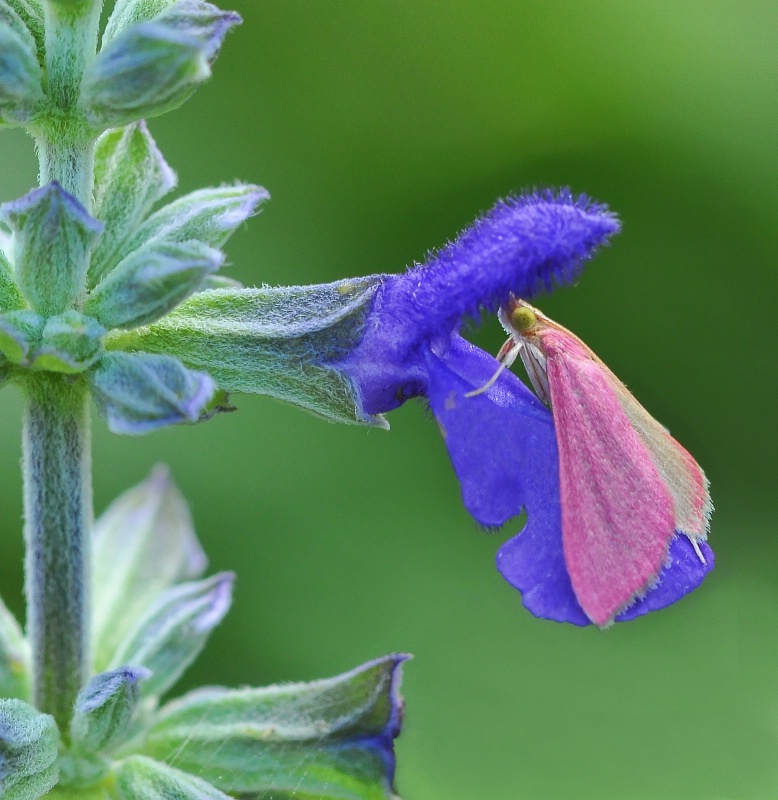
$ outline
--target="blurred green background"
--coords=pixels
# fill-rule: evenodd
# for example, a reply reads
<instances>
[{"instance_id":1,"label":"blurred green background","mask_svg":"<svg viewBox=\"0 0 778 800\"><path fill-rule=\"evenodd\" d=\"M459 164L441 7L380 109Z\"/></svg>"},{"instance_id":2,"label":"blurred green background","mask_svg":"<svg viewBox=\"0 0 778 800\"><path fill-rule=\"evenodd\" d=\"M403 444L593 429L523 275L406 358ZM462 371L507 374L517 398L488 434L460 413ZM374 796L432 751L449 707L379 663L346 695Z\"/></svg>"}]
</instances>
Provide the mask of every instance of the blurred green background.
<instances>
[{"instance_id":1,"label":"blurred green background","mask_svg":"<svg viewBox=\"0 0 778 800\"><path fill-rule=\"evenodd\" d=\"M239 178L266 184L274 200L230 242L230 274L250 284L321 282L369 272L398 271L449 239L500 196L525 187L567 184L608 203L623 216L624 232L586 271L578 285L537 301L543 310L582 336L702 463L712 481L717 568L699 591L671 609L603 632L534 620L492 566L495 551L516 527L486 536L465 513L438 429L418 403L391 414L391 433L331 425L263 398L239 398L240 412L200 426L130 440L109 436L99 420L95 427L95 500L98 511L159 461L168 462L187 496L214 569L238 569L236 605L185 683L257 684L330 675L388 651L403 650L416 654L406 671L407 726L399 742L398 788L406 798L437 800L768 798L778 796L778 538L776 534L776 257L778 253L778 3L751 0L622 2L615 0L392 0L232 0L246 22L229 38L211 81L181 111L152 122L152 131L187 190ZM21 612L19 398L10 389L0 394L0 511L2 591L10 606ZM18 197L36 181L32 145L23 135L11 131L0 138L0 200ZM482 346L496 351L503 337L493 319L473 334Z\"/></svg>"}]
</instances>

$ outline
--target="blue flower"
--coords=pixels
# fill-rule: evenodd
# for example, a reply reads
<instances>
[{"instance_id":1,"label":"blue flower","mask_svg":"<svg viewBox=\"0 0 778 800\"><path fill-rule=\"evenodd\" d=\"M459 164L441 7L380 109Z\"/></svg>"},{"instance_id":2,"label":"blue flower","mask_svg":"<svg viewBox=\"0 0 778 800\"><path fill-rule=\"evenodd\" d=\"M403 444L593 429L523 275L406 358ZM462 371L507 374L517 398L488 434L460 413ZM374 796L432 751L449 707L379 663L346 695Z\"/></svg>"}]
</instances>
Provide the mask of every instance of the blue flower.
<instances>
[{"instance_id":1,"label":"blue flower","mask_svg":"<svg viewBox=\"0 0 778 800\"><path fill-rule=\"evenodd\" d=\"M387 278L376 294L358 347L334 366L349 376L359 391L365 413L382 414L417 396L426 398L439 425L461 486L465 507L483 527L498 527L525 510L528 518L524 529L500 548L497 567L508 582L521 591L524 604L535 616L581 625L591 624L575 597L565 563L562 544L557 444L551 412L515 375L504 370L489 391L469 398L464 395L483 386L498 368L494 358L459 336L462 319L495 310L511 296L529 297L575 279L584 263L621 228L617 219L606 207L566 191L537 193L503 201L427 262L403 274ZM711 549L701 545L708 564L701 563L687 537L678 534L671 543L668 562L655 587L615 618L621 622L669 605L698 586L714 563Z\"/></svg>"}]
</instances>

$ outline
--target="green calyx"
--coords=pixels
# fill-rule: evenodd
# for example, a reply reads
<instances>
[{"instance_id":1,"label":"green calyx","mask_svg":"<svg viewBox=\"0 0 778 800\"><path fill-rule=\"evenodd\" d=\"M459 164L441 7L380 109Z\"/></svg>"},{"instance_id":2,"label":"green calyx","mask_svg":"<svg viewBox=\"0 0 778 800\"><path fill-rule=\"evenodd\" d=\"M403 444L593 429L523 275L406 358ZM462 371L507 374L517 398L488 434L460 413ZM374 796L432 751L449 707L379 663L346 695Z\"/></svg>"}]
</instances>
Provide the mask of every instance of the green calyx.
<instances>
[{"instance_id":1,"label":"green calyx","mask_svg":"<svg viewBox=\"0 0 778 800\"><path fill-rule=\"evenodd\" d=\"M9 362L23 369L73 374L83 372L96 363L102 352L102 336L107 332L97 321L76 311L69 311L46 319L32 310L19 310L0 315L0 350Z\"/></svg>"}]
</instances>

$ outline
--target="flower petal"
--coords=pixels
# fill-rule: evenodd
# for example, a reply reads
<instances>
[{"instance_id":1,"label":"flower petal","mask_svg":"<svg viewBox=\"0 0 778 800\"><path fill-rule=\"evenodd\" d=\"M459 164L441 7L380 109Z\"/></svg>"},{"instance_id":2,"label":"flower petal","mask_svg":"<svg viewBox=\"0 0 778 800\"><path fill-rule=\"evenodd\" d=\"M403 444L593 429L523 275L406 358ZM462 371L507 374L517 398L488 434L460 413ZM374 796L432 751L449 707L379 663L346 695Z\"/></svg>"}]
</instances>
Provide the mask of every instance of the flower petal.
<instances>
[{"instance_id":1,"label":"flower petal","mask_svg":"<svg viewBox=\"0 0 778 800\"><path fill-rule=\"evenodd\" d=\"M537 512L558 527L559 493L556 442L550 413L514 374L505 371L488 392L468 398L465 394L484 385L494 373L497 363L492 357L458 336L454 336L447 352L442 357L429 350L426 358L429 371L428 396L462 487L465 506L479 523L488 527L499 526L525 509L532 520ZM556 516L548 509L557 509Z\"/></svg>"},{"instance_id":2,"label":"flower petal","mask_svg":"<svg viewBox=\"0 0 778 800\"><path fill-rule=\"evenodd\" d=\"M504 578L522 593L522 602L534 616L582 626L591 624L578 603L571 585L562 550L561 531L549 536L549 530L531 529L529 525L521 534L512 538L501 547L497 555L497 566ZM669 552L669 563L661 572L656 586L616 617L616 622L627 621L670 605L697 588L714 565L714 553L705 542L699 543L707 564L701 562L687 537L683 535L676 535L671 542Z\"/></svg>"}]
</instances>

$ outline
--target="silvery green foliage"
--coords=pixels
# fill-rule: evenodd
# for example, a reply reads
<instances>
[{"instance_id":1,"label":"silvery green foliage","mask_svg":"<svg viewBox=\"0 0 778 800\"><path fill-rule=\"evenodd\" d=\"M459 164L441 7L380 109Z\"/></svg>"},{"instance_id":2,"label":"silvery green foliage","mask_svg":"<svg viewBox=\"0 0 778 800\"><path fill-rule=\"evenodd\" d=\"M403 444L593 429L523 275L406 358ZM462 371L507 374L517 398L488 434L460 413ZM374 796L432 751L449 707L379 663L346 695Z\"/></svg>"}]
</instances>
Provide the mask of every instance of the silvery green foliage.
<instances>
[{"instance_id":1,"label":"silvery green foliage","mask_svg":"<svg viewBox=\"0 0 778 800\"><path fill-rule=\"evenodd\" d=\"M47 319L42 331L40 343L34 354L31 364L34 368L57 372L72 373L83 372L98 360L102 353L101 337L107 332L97 321L74 310L70 310Z\"/></svg>"},{"instance_id":2,"label":"silvery green foliage","mask_svg":"<svg viewBox=\"0 0 778 800\"><path fill-rule=\"evenodd\" d=\"M335 421L383 425L383 419L362 412L359 392L347 375L331 366L350 352L362 336L366 315L383 275L314 286L246 288L216 273L225 260L220 249L234 232L269 197L264 188L242 184L195 191L153 211L153 206L175 186L175 175L164 160L143 123L105 133L97 144L95 174L95 220L57 185L49 185L1 208L13 233L0 260L0 322L0 351L13 366L84 375L100 412L114 432L139 435L175 423L192 423L232 408L225 395L230 392L262 393L283 400ZM65 273L56 265L69 264Z\"/></svg>"},{"instance_id":3,"label":"silvery green foliage","mask_svg":"<svg viewBox=\"0 0 778 800\"><path fill-rule=\"evenodd\" d=\"M241 797L269 793L283 797L297 793L303 797L340 798L385 798L390 791L393 766L393 739L399 731L401 708L398 692L399 668L407 656L389 655L334 678L303 684L288 684L257 689L208 688L192 692L162 707L153 717L140 751L160 760L174 759L178 768L194 772L222 790Z\"/></svg>"},{"instance_id":4,"label":"silvery green foliage","mask_svg":"<svg viewBox=\"0 0 778 800\"><path fill-rule=\"evenodd\" d=\"M14 269L2 247L2 241L0 238L0 313L7 311L23 309L27 305L15 281ZM11 242L7 240L6 245L10 252L11 246Z\"/></svg>"},{"instance_id":5,"label":"silvery green foliage","mask_svg":"<svg viewBox=\"0 0 778 800\"><path fill-rule=\"evenodd\" d=\"M359 390L331 364L346 356L361 338L381 276L310 287L246 289L219 271L226 241L269 197L263 188L243 183L196 191L158 207L177 182L142 120L179 106L208 75L226 34L241 18L202 0L117 0L95 57L99 2L89 0L0 0L0 123L22 124L39 139L42 174L55 174L82 203L53 181L0 208L0 384L10 379L29 387L55 387L83 398L87 387L112 431L135 434L180 422L192 423L232 408L227 392L265 393L337 421L382 424L362 411ZM403 705L398 692L403 655L386 656L330 680L257 689L208 689L163 706L163 698L196 657L231 605L233 574L202 577L207 565L186 505L164 469L156 469L147 480L118 499L95 524L91 584L92 673L85 688L79 677L58 710L62 737L53 719L25 704L41 672L30 669L30 648L14 618L0 602L0 698L0 734L0 797L9 800L165 800L219 800L298 796L337 800L388 800L393 797L394 739L399 733ZM83 590L83 563L69 589ZM91 198L91 143L96 140ZM47 608L56 609L60 595L53 594ZM68 627L58 643L74 640Z\"/></svg>"},{"instance_id":6,"label":"silvery green foliage","mask_svg":"<svg viewBox=\"0 0 778 800\"><path fill-rule=\"evenodd\" d=\"M0 315L0 349L11 362L27 367L55 372L72 373L82 372L96 362L102 351L102 336L107 332L97 321L72 310L47 319L31 310L19 310Z\"/></svg>"},{"instance_id":7,"label":"silvery green foliage","mask_svg":"<svg viewBox=\"0 0 778 800\"><path fill-rule=\"evenodd\" d=\"M35 50L39 63L43 63L45 46L44 17L43 9L39 0L0 0L0 19L3 23L16 30L26 39L27 35L20 27L20 22L33 38Z\"/></svg>"},{"instance_id":8,"label":"silvery green foliage","mask_svg":"<svg viewBox=\"0 0 778 800\"><path fill-rule=\"evenodd\" d=\"M0 699L0 796L5 800L36 800L46 794L57 783L58 771L56 763L59 743L59 734L53 718L38 711L28 704L17 699Z\"/></svg>"},{"instance_id":9,"label":"silvery green foliage","mask_svg":"<svg viewBox=\"0 0 778 800\"><path fill-rule=\"evenodd\" d=\"M216 391L215 383L207 374L186 369L182 363L172 356L122 353L107 353L88 375L89 385L98 410L107 422L109 429L116 433L140 434L175 424L196 422L205 414Z\"/></svg>"},{"instance_id":10,"label":"silvery green foliage","mask_svg":"<svg viewBox=\"0 0 778 800\"><path fill-rule=\"evenodd\" d=\"M109 668L120 642L124 641L138 619L146 616L159 597L176 584L199 578L207 568L207 559L197 539L188 507L165 467L156 467L145 481L126 492L116 499L96 522L93 541L94 563L92 592L94 603L93 630L93 649L96 668L101 671Z\"/></svg>"},{"instance_id":11,"label":"silvery green foliage","mask_svg":"<svg viewBox=\"0 0 778 800\"><path fill-rule=\"evenodd\" d=\"M385 425L380 417L371 417L361 411L355 388L344 374L326 366L349 352L360 338L366 313L383 276L370 276L328 284L297 287L242 289L217 289L198 293L159 321L129 334L116 333L106 341L107 347L173 354L189 367L207 371L225 391L266 394L295 404L326 418L338 421Z\"/></svg>"},{"instance_id":12,"label":"silvery green foliage","mask_svg":"<svg viewBox=\"0 0 778 800\"><path fill-rule=\"evenodd\" d=\"M48 316L61 313L79 304L83 296L91 252L102 230L102 225L88 214L82 205L55 183L31 191L21 199L0 206L0 219L8 225L14 235L12 256L17 283L33 310Z\"/></svg>"},{"instance_id":13,"label":"silvery green foliage","mask_svg":"<svg viewBox=\"0 0 778 800\"><path fill-rule=\"evenodd\" d=\"M26 366L31 364L35 349L42 339L43 332L46 322L45 318L39 314L29 309L8 311L0 316L0 348L7 359L14 363Z\"/></svg>"},{"instance_id":14,"label":"silvery green foliage","mask_svg":"<svg viewBox=\"0 0 778 800\"><path fill-rule=\"evenodd\" d=\"M224 37L231 27L241 21L237 14L225 12L202 0L179 0L170 4L157 4L163 7L155 14L132 14L132 6L149 8L149 3L124 4L116 10L108 25L102 48L85 73L81 88L81 102L92 126L102 129L132 122L164 113L181 105L211 73L210 64L217 55ZM127 26L113 20L117 13L134 17L134 23Z\"/></svg>"},{"instance_id":15,"label":"silvery green foliage","mask_svg":"<svg viewBox=\"0 0 778 800\"><path fill-rule=\"evenodd\" d=\"M116 781L117 795L120 800L229 800L228 796L203 780L160 762L141 756L131 756L117 764L114 772Z\"/></svg>"},{"instance_id":16,"label":"silvery green foliage","mask_svg":"<svg viewBox=\"0 0 778 800\"><path fill-rule=\"evenodd\" d=\"M140 683L151 675L150 671L144 667L124 667L112 671L96 675L80 693L76 702L75 712L71 724L71 741L74 750L89 753L98 753L109 748L118 742L128 730L132 719L138 709L141 697Z\"/></svg>"},{"instance_id":17,"label":"silvery green foliage","mask_svg":"<svg viewBox=\"0 0 778 800\"><path fill-rule=\"evenodd\" d=\"M160 707L160 699L189 665L229 606L232 575L226 574L195 581L207 566L184 501L164 468L157 468L147 480L118 498L95 524L93 580L96 674L78 696L67 743L58 750L58 735L53 720L15 699L0 702L0 797L38 800L60 777L51 799L79 797L109 800L225 800L229 798L302 796L327 800L388 800L393 797L394 739L399 732L402 710L399 687L402 655L389 655L331 679L257 689L204 688ZM8 639L25 672L24 643L17 625L0 612L0 649Z\"/></svg>"},{"instance_id":18,"label":"silvery green foliage","mask_svg":"<svg viewBox=\"0 0 778 800\"><path fill-rule=\"evenodd\" d=\"M198 289L207 276L219 269L225 259L221 252L198 241L176 242L161 241L151 243L129 254L91 293L83 309L108 328L135 328L157 321Z\"/></svg>"},{"instance_id":19,"label":"silvery green foliage","mask_svg":"<svg viewBox=\"0 0 778 800\"><path fill-rule=\"evenodd\" d=\"M220 623L231 605L234 577L233 573L220 573L208 579L181 584L164 592L144 616L140 618L114 655L113 663L140 663L149 668L151 675L141 688L144 696L162 695L172 686L200 653L213 629Z\"/></svg>"},{"instance_id":20,"label":"silvery green foliage","mask_svg":"<svg viewBox=\"0 0 778 800\"><path fill-rule=\"evenodd\" d=\"M38 107L44 98L42 87L42 72L38 54L38 43L25 18L32 20L34 16L33 9L22 2L11 3L6 0L0 0L0 124L21 124L33 118ZM17 10L14 5L20 6Z\"/></svg>"},{"instance_id":21,"label":"silvery green foliage","mask_svg":"<svg viewBox=\"0 0 778 800\"><path fill-rule=\"evenodd\" d=\"M96 145L93 214L104 223L104 231L92 255L89 271L89 286L95 286L105 274L118 263L117 252L150 212L154 205L173 189L177 182L176 175L166 162L148 131L145 122L141 122L122 128L108 131L99 138Z\"/></svg>"}]
</instances>

